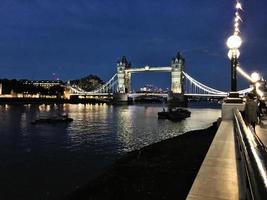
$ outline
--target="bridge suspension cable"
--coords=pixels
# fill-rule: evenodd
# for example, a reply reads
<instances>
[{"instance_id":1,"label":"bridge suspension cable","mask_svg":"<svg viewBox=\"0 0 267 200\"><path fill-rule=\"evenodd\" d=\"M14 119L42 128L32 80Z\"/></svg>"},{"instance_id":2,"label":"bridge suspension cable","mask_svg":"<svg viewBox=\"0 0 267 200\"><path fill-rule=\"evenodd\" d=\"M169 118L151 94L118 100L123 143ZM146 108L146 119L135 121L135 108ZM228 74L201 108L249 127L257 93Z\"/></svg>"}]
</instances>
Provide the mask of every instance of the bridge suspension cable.
<instances>
[{"instance_id":1,"label":"bridge suspension cable","mask_svg":"<svg viewBox=\"0 0 267 200\"><path fill-rule=\"evenodd\" d=\"M199 82L187 74L188 73L183 72L184 75L190 82L191 83L195 86L207 93L211 94L215 94L219 95L217 94L227 95L227 93L222 91L217 90L213 88L207 86Z\"/></svg>"},{"instance_id":2,"label":"bridge suspension cable","mask_svg":"<svg viewBox=\"0 0 267 200\"><path fill-rule=\"evenodd\" d=\"M73 85L69 86L72 92L73 90L74 94L88 95L92 94L103 93L108 93L116 91L115 86L116 88L117 82L117 74L114 74L110 80L103 85L96 89L91 91L86 91L76 85Z\"/></svg>"},{"instance_id":3,"label":"bridge suspension cable","mask_svg":"<svg viewBox=\"0 0 267 200\"><path fill-rule=\"evenodd\" d=\"M220 91L216 89L212 88L201 83L193 78L188 74L184 72L183 73L186 79L188 79L192 87L193 85L196 93L200 93L200 91L201 89L203 93L212 94L216 95L227 96L228 93L224 91ZM236 91L240 94L243 95L252 91L254 89L250 87L242 90Z\"/></svg>"},{"instance_id":4,"label":"bridge suspension cable","mask_svg":"<svg viewBox=\"0 0 267 200\"><path fill-rule=\"evenodd\" d=\"M92 93L98 93L109 92L114 86L115 85L117 84L117 79L116 81L117 76L117 72L116 74L114 74L110 80L103 85L96 89L92 91L89 92Z\"/></svg>"}]
</instances>

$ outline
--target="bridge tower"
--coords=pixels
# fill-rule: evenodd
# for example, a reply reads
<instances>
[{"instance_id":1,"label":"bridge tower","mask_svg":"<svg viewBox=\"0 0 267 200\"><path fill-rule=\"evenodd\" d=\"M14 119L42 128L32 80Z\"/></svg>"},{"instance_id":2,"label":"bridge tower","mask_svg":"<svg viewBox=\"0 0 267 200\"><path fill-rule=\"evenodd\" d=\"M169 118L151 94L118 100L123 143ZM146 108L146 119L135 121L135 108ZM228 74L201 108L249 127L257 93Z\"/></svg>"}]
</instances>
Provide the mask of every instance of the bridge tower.
<instances>
[{"instance_id":1,"label":"bridge tower","mask_svg":"<svg viewBox=\"0 0 267 200\"><path fill-rule=\"evenodd\" d=\"M178 52L175 58L172 59L171 66L171 91L175 94L184 94L184 79L182 71L184 71L185 67L185 59L181 56L180 52Z\"/></svg>"},{"instance_id":2,"label":"bridge tower","mask_svg":"<svg viewBox=\"0 0 267 200\"><path fill-rule=\"evenodd\" d=\"M125 56L123 56L122 59L117 62L117 73L118 79L117 92L120 93L126 93L126 94L130 92L131 90L131 74L125 71L125 70L130 68L131 67L131 63L128 62Z\"/></svg>"}]
</instances>

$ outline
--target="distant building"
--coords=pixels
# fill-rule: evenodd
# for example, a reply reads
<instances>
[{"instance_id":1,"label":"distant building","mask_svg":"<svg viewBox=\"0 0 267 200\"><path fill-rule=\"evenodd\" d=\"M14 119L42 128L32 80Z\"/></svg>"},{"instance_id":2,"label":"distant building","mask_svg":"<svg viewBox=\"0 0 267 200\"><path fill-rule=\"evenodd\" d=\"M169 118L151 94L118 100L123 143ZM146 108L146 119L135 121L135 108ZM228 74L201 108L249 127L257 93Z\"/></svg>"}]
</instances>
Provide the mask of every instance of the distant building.
<instances>
[{"instance_id":1,"label":"distant building","mask_svg":"<svg viewBox=\"0 0 267 200\"><path fill-rule=\"evenodd\" d=\"M146 84L146 85L138 90L141 92L152 92L159 93L163 92L162 88L159 88L155 86L150 84Z\"/></svg>"},{"instance_id":2,"label":"distant building","mask_svg":"<svg viewBox=\"0 0 267 200\"><path fill-rule=\"evenodd\" d=\"M22 82L25 84L31 84L35 86L40 86L44 88L48 89L54 86L60 86L64 85L63 81L57 80L45 80L31 81L27 80Z\"/></svg>"},{"instance_id":3,"label":"distant building","mask_svg":"<svg viewBox=\"0 0 267 200\"><path fill-rule=\"evenodd\" d=\"M0 82L0 95L2 95L2 84Z\"/></svg>"}]
</instances>

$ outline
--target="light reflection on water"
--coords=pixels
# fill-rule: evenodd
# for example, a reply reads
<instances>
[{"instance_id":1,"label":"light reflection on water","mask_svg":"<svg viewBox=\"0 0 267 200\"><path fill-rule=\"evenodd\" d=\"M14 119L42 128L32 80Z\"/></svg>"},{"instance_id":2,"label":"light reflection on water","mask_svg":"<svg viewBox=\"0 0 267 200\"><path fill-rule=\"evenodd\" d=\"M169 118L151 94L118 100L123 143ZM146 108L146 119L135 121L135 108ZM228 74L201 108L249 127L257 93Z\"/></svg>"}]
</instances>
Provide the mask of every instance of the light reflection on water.
<instances>
[{"instance_id":1,"label":"light reflection on water","mask_svg":"<svg viewBox=\"0 0 267 200\"><path fill-rule=\"evenodd\" d=\"M124 153L147 145L155 142L181 134L187 131L209 127L220 115L220 109L196 108L188 108L192 112L191 117L181 122L177 123L166 120L157 120L157 112L162 109L160 105L146 105L114 106L103 104L89 104L85 105L81 104L76 105L68 104L63 105L34 105L16 106L4 105L0 106L0 179L3 180L0 184L1 190L4 191L5 199L14 199L16 194L22 199L44 199L64 194L78 186L83 184L100 173L117 158ZM58 114L59 113L68 113L74 120L71 124L66 124L32 125L30 122L34 120L37 116L44 115Z\"/></svg>"}]
</instances>

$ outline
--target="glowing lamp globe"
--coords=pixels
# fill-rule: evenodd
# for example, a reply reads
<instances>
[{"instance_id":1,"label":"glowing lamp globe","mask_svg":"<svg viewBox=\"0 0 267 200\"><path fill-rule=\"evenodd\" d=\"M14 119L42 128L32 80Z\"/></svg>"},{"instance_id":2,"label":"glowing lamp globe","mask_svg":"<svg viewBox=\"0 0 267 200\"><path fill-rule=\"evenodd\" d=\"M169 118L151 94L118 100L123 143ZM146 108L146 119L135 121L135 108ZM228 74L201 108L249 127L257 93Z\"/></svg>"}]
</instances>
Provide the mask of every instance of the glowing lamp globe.
<instances>
[{"instance_id":1,"label":"glowing lamp globe","mask_svg":"<svg viewBox=\"0 0 267 200\"><path fill-rule=\"evenodd\" d=\"M233 35L229 37L226 43L229 49L237 49L241 46L242 42L241 36L240 38L238 35Z\"/></svg>"},{"instance_id":2,"label":"glowing lamp globe","mask_svg":"<svg viewBox=\"0 0 267 200\"><path fill-rule=\"evenodd\" d=\"M256 72L254 72L251 74L251 78L254 83L260 80L260 75Z\"/></svg>"},{"instance_id":3,"label":"glowing lamp globe","mask_svg":"<svg viewBox=\"0 0 267 200\"><path fill-rule=\"evenodd\" d=\"M238 58L239 58L240 54L240 51L237 49L230 49L228 52L228 57L230 60L235 57Z\"/></svg>"}]
</instances>

